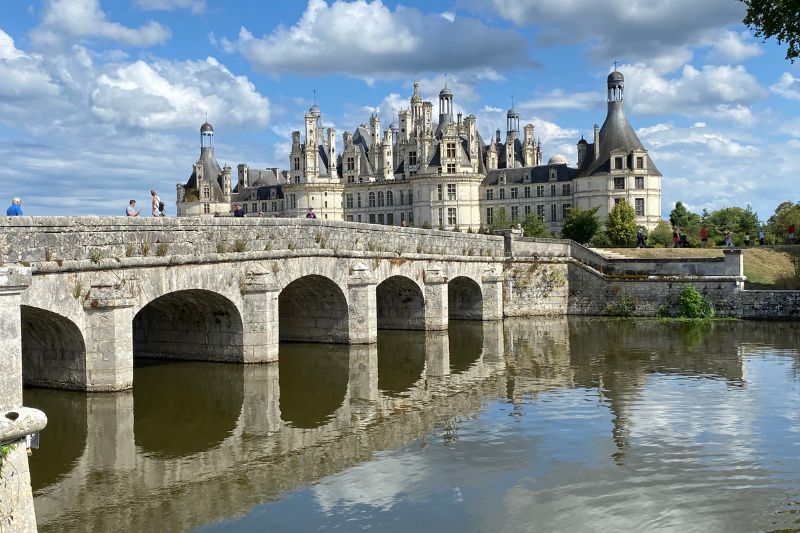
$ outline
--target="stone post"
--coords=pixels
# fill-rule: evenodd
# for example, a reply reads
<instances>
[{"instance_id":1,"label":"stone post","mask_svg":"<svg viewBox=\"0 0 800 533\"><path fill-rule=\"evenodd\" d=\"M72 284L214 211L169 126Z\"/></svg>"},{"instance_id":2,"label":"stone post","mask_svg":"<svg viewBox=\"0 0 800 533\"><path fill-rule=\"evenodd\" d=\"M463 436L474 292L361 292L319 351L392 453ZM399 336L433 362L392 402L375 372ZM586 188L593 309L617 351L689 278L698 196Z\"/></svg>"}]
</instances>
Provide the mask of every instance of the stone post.
<instances>
[{"instance_id":1,"label":"stone post","mask_svg":"<svg viewBox=\"0 0 800 533\"><path fill-rule=\"evenodd\" d=\"M248 365L244 367L244 390L242 411L243 435L265 436L279 431L282 427L280 405L279 365L274 363L267 365Z\"/></svg>"},{"instance_id":2,"label":"stone post","mask_svg":"<svg viewBox=\"0 0 800 533\"><path fill-rule=\"evenodd\" d=\"M0 331L3 341L0 345L0 445L13 445L4 458L0 455L0 531L33 532L37 530L25 442L25 437L44 428L47 420L42 411L22 407L22 367L20 294L31 284L31 272L28 268L0 267Z\"/></svg>"},{"instance_id":3,"label":"stone post","mask_svg":"<svg viewBox=\"0 0 800 533\"><path fill-rule=\"evenodd\" d=\"M348 283L349 344L371 344L377 342L377 318L376 285L374 274L363 263L357 263L350 268L350 276Z\"/></svg>"},{"instance_id":4,"label":"stone post","mask_svg":"<svg viewBox=\"0 0 800 533\"><path fill-rule=\"evenodd\" d=\"M503 320L503 278L502 274L497 272L495 268L491 267L484 271L482 278L483 306L483 320L488 321Z\"/></svg>"},{"instance_id":5,"label":"stone post","mask_svg":"<svg viewBox=\"0 0 800 533\"><path fill-rule=\"evenodd\" d=\"M425 332L425 370L426 378L441 378L450 374L449 345L449 334L445 331Z\"/></svg>"},{"instance_id":6,"label":"stone post","mask_svg":"<svg viewBox=\"0 0 800 533\"><path fill-rule=\"evenodd\" d=\"M134 313L133 308L135 301L127 284L116 285L92 285L84 304L87 320L87 331L85 336L86 350L86 390L93 392L106 392L126 390L132 388L133 372L133 347L132 334Z\"/></svg>"},{"instance_id":7,"label":"stone post","mask_svg":"<svg viewBox=\"0 0 800 533\"><path fill-rule=\"evenodd\" d=\"M244 326L243 339L244 363L274 362L278 360L279 342L279 325L278 316L280 287L273 273L249 273L242 288L243 304L243 322Z\"/></svg>"},{"instance_id":8,"label":"stone post","mask_svg":"<svg viewBox=\"0 0 800 533\"><path fill-rule=\"evenodd\" d=\"M724 259L724 269L725 275L731 276L735 276L740 279L737 282L737 287L741 289L745 279L743 267L743 251L740 249L723 249Z\"/></svg>"},{"instance_id":9,"label":"stone post","mask_svg":"<svg viewBox=\"0 0 800 533\"><path fill-rule=\"evenodd\" d=\"M426 268L424 272L425 326L425 330L446 330L448 327L448 311L449 307L447 279L442 270L438 265L431 265Z\"/></svg>"}]
</instances>

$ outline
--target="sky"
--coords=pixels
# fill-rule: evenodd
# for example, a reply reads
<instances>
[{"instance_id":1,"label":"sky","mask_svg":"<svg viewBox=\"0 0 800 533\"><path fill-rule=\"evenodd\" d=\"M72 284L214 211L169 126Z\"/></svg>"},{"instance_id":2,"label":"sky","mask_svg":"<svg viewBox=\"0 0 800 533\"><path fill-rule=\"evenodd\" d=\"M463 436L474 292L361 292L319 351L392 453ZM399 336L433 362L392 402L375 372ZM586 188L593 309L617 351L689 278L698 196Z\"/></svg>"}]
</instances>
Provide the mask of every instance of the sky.
<instances>
[{"instance_id":1,"label":"sky","mask_svg":"<svg viewBox=\"0 0 800 533\"><path fill-rule=\"evenodd\" d=\"M25 215L122 215L130 198L148 206L149 190L156 189L174 215L175 185L186 181L199 154L199 126L208 118L215 128L216 157L221 164L287 168L291 131L302 129L303 115L316 98L325 126L337 129L337 139L378 113L385 128L407 103L417 79L424 99L434 102L445 83L453 90L455 110L476 115L484 139L505 126L505 112L514 102L523 124L532 123L542 142L544 161L559 152L576 165L576 143L582 135L591 141L594 123L602 124L606 113L605 78L615 65L625 76L625 113L663 176L663 217L680 200L695 212L749 204L766 220L782 200L800 201L800 65L785 60L785 48L772 41L760 42L741 23L746 7L738 0L468 0L295 0L288 2L230 0L3 0L0 36L0 194L23 197Z\"/></svg>"}]
</instances>

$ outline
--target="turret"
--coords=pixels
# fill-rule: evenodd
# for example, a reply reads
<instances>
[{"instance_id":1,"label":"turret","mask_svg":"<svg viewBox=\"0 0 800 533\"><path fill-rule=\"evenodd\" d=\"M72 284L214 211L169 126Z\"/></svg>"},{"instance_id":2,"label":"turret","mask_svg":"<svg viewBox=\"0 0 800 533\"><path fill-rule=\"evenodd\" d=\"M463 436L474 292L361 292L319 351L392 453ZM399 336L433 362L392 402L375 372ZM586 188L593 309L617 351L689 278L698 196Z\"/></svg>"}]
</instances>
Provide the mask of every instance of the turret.
<instances>
[{"instance_id":1,"label":"turret","mask_svg":"<svg viewBox=\"0 0 800 533\"><path fill-rule=\"evenodd\" d=\"M469 149L473 172L478 172L478 166L479 148L475 115L469 115L464 121L464 127L468 142Z\"/></svg>"},{"instance_id":2,"label":"turret","mask_svg":"<svg viewBox=\"0 0 800 533\"><path fill-rule=\"evenodd\" d=\"M577 146L578 161L577 162L578 167L581 167L585 158L587 145L587 141L583 137L578 141Z\"/></svg>"},{"instance_id":3,"label":"turret","mask_svg":"<svg viewBox=\"0 0 800 533\"><path fill-rule=\"evenodd\" d=\"M200 128L201 152L202 157L203 152L207 152L211 155L213 155L213 142L214 132L213 128L211 124L206 121Z\"/></svg>"},{"instance_id":4,"label":"turret","mask_svg":"<svg viewBox=\"0 0 800 533\"><path fill-rule=\"evenodd\" d=\"M514 140L518 138L519 128L519 114L512 106L507 112L507 140L510 139Z\"/></svg>"},{"instance_id":5,"label":"turret","mask_svg":"<svg viewBox=\"0 0 800 533\"><path fill-rule=\"evenodd\" d=\"M383 140L381 147L382 159L382 175L383 179L394 179L394 162L393 158L392 135L391 130L385 130Z\"/></svg>"},{"instance_id":6,"label":"turret","mask_svg":"<svg viewBox=\"0 0 800 533\"><path fill-rule=\"evenodd\" d=\"M599 126L596 122L593 127L594 139L594 154L595 160L599 158L600 145Z\"/></svg>"},{"instance_id":7,"label":"turret","mask_svg":"<svg viewBox=\"0 0 800 533\"><path fill-rule=\"evenodd\" d=\"M531 167L536 166L535 150L534 127L532 124L527 124L524 128L523 156L524 160L523 163L525 167Z\"/></svg>"},{"instance_id":8,"label":"turret","mask_svg":"<svg viewBox=\"0 0 800 533\"><path fill-rule=\"evenodd\" d=\"M312 180L316 179L319 175L317 156L318 135L317 126L320 121L320 115L318 106L314 105L305 115L305 134L304 159L305 165L304 169L305 177Z\"/></svg>"},{"instance_id":9,"label":"turret","mask_svg":"<svg viewBox=\"0 0 800 533\"><path fill-rule=\"evenodd\" d=\"M227 164L225 164L222 170L222 182L221 186L225 201L230 203L231 189L231 167Z\"/></svg>"},{"instance_id":10,"label":"turret","mask_svg":"<svg viewBox=\"0 0 800 533\"><path fill-rule=\"evenodd\" d=\"M373 114L370 118L369 124L371 137L371 142L372 146L379 146L381 142L381 133L380 120L378 116Z\"/></svg>"},{"instance_id":11,"label":"turret","mask_svg":"<svg viewBox=\"0 0 800 533\"><path fill-rule=\"evenodd\" d=\"M327 128L326 133L327 133L326 146L329 174L331 178L336 178L336 149L335 151L336 134L334 128Z\"/></svg>"},{"instance_id":12,"label":"turret","mask_svg":"<svg viewBox=\"0 0 800 533\"><path fill-rule=\"evenodd\" d=\"M488 170L496 170L498 167L498 157L496 147L496 143L490 143L489 146L486 157L486 166ZM499 136L499 129L498 134Z\"/></svg>"},{"instance_id":13,"label":"turret","mask_svg":"<svg viewBox=\"0 0 800 533\"><path fill-rule=\"evenodd\" d=\"M413 122L415 123L418 121L422 120L422 112L423 102L421 97L419 93L419 84L416 80L413 85L413 94L410 100L411 108L411 113Z\"/></svg>"},{"instance_id":14,"label":"turret","mask_svg":"<svg viewBox=\"0 0 800 533\"><path fill-rule=\"evenodd\" d=\"M442 129L448 124L452 123L452 112L453 92L446 86L439 92L439 128Z\"/></svg>"},{"instance_id":15,"label":"turret","mask_svg":"<svg viewBox=\"0 0 800 533\"><path fill-rule=\"evenodd\" d=\"M250 186L249 181L249 170L247 164L240 164L237 166L238 188L241 193L243 188L246 188Z\"/></svg>"}]
</instances>

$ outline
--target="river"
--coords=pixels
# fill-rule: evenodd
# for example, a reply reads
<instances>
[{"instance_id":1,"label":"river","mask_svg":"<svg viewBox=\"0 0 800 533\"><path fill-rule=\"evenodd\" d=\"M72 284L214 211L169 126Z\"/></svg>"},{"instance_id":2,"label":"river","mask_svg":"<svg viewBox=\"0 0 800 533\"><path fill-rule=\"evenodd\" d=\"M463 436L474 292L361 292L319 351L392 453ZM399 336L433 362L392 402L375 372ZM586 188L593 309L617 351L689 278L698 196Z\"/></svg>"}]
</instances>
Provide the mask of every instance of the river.
<instances>
[{"instance_id":1,"label":"river","mask_svg":"<svg viewBox=\"0 0 800 533\"><path fill-rule=\"evenodd\" d=\"M26 388L24 404L44 410L50 420L30 461L38 524L41 531L191 531L214 532L339 530L492 532L497 531L766 531L800 529L800 330L798 323L727 321L699 324L589 318L533 319L488 323L461 322L440 333L380 331L378 346L280 345L279 364L245 365L136 359L133 391L106 395Z\"/></svg>"}]
</instances>

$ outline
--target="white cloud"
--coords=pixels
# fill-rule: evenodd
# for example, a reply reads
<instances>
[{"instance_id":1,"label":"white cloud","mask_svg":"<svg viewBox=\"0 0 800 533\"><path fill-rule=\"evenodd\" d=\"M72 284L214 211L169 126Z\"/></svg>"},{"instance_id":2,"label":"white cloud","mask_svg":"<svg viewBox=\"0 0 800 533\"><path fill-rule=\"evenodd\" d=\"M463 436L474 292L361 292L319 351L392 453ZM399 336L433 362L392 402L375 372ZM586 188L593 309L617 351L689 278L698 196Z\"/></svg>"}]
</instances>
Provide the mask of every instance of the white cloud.
<instances>
[{"instance_id":1,"label":"white cloud","mask_svg":"<svg viewBox=\"0 0 800 533\"><path fill-rule=\"evenodd\" d=\"M310 0L307 8L297 23L290 27L280 26L269 34L257 39L245 27L241 28L237 44L241 52L257 69L270 74L292 73L306 75L344 74L370 80L447 69L452 73L473 69L522 68L535 66L528 56L526 39L517 32L490 27L475 19L460 17L451 19L435 13L424 13L415 9L399 6L393 12L379 0L335 1L330 5L324 0Z\"/></svg>"},{"instance_id":2,"label":"white cloud","mask_svg":"<svg viewBox=\"0 0 800 533\"><path fill-rule=\"evenodd\" d=\"M178 9L189 9L195 14L204 12L206 7L205 0L134 0L135 5L140 8L146 10L159 10L170 11Z\"/></svg>"},{"instance_id":3,"label":"white cloud","mask_svg":"<svg viewBox=\"0 0 800 533\"><path fill-rule=\"evenodd\" d=\"M31 39L34 44L42 48L56 49L73 39L96 38L104 38L134 47L146 47L168 41L171 35L169 29L152 20L137 28L130 28L116 22L109 21L99 5L99 0L47 0L40 25L31 31Z\"/></svg>"},{"instance_id":4,"label":"white cloud","mask_svg":"<svg viewBox=\"0 0 800 533\"><path fill-rule=\"evenodd\" d=\"M691 126L694 128L704 128L708 125L704 122L700 121L696 122Z\"/></svg>"},{"instance_id":5,"label":"white cloud","mask_svg":"<svg viewBox=\"0 0 800 533\"><path fill-rule=\"evenodd\" d=\"M0 123L14 132L12 136L0 137L0 155L7 164L7 177L15 186L15 194L25 196L29 214L121 214L119 206L153 188L172 191L176 182L185 180L197 155L197 129L207 113L223 139L216 146L228 157L242 155L242 147L225 145L241 130L261 129L267 126L270 114L270 101L260 94L246 77L235 75L213 57L202 61L181 61L152 58L147 60L103 62L104 58L118 54L94 53L79 45L68 47L59 54L40 54L19 49L8 35L0 30Z\"/></svg>"},{"instance_id":6,"label":"white cloud","mask_svg":"<svg viewBox=\"0 0 800 533\"><path fill-rule=\"evenodd\" d=\"M720 60L724 62L740 62L745 60L763 54L763 49L760 43L753 41L751 35L747 32L742 32L724 31L710 42L711 47L710 58Z\"/></svg>"},{"instance_id":7,"label":"white cloud","mask_svg":"<svg viewBox=\"0 0 800 533\"><path fill-rule=\"evenodd\" d=\"M705 65L699 69L689 65L684 66L678 77L664 77L655 70L642 64L620 66L619 69L626 75L625 101L635 113L644 115L653 114L671 114L677 111L689 115L702 115L731 118L737 120L747 120L750 116L749 104L764 98L764 91L756 79L742 66L723 66Z\"/></svg>"},{"instance_id":8,"label":"white cloud","mask_svg":"<svg viewBox=\"0 0 800 533\"><path fill-rule=\"evenodd\" d=\"M720 29L743 20L745 5L727 0L653 0L649 1L609 0L602 2L587 2L583 0L562 0L555 2L540 0L492 0L491 5L500 16L519 26L533 25L539 29L538 39L541 44L571 44L577 42L589 43L590 53L595 59L605 61L622 58L628 61L644 61L661 72L673 70L691 59L692 53L689 46L711 42Z\"/></svg>"},{"instance_id":9,"label":"white cloud","mask_svg":"<svg viewBox=\"0 0 800 533\"><path fill-rule=\"evenodd\" d=\"M785 98L793 100L800 100L800 78L796 78L791 74L785 71L777 83L771 86L770 87L770 91Z\"/></svg>"},{"instance_id":10,"label":"white cloud","mask_svg":"<svg viewBox=\"0 0 800 533\"><path fill-rule=\"evenodd\" d=\"M454 22L455 20L455 14L449 11L445 11L440 14L441 17L450 22Z\"/></svg>"},{"instance_id":11,"label":"white cloud","mask_svg":"<svg viewBox=\"0 0 800 533\"><path fill-rule=\"evenodd\" d=\"M90 97L91 111L102 120L130 127L157 129L184 127L193 127L207 112L210 119L217 122L265 126L269 118L269 101L255 90L254 86L245 76L235 76L215 59L210 57L203 61L158 61L147 63L141 60L116 69L113 73L100 75Z\"/></svg>"}]
</instances>

